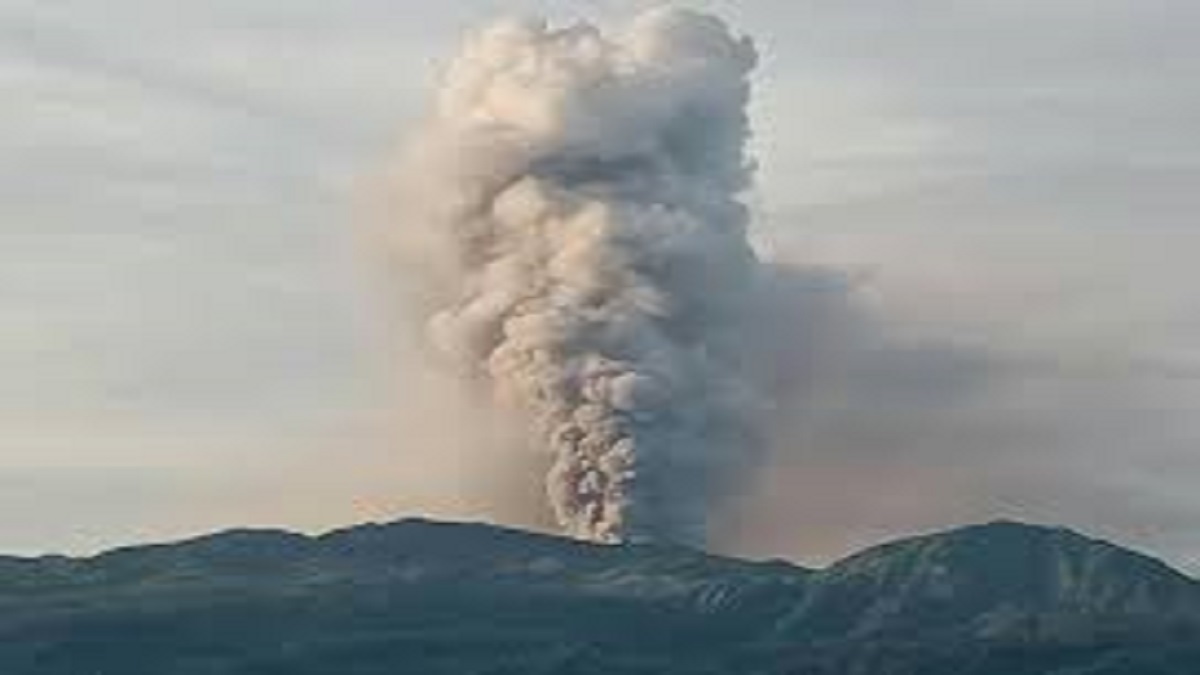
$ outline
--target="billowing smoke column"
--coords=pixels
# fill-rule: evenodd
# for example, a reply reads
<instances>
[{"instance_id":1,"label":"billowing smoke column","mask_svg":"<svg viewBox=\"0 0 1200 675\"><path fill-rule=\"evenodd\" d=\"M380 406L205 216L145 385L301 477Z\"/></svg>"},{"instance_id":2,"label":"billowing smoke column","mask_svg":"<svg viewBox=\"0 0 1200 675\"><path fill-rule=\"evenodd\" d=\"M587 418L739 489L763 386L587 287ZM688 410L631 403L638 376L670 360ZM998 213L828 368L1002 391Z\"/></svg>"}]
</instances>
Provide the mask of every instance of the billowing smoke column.
<instances>
[{"instance_id":1,"label":"billowing smoke column","mask_svg":"<svg viewBox=\"0 0 1200 675\"><path fill-rule=\"evenodd\" d=\"M520 410L530 422L535 441L550 453L546 490L557 521L570 535L601 542L653 540L703 545L709 509L759 445L752 430L760 398L748 373L743 342L747 308L752 304L761 268L746 238L747 211L737 197L749 184L752 168L746 156L748 76L757 59L750 41L734 37L720 20L690 11L657 10L641 16L618 38L585 24L558 29L536 22L501 22L476 35L449 69L435 112L420 138L405 173L406 244L417 242L437 292L428 330L438 347L457 358L499 403Z\"/></svg>"}]
</instances>

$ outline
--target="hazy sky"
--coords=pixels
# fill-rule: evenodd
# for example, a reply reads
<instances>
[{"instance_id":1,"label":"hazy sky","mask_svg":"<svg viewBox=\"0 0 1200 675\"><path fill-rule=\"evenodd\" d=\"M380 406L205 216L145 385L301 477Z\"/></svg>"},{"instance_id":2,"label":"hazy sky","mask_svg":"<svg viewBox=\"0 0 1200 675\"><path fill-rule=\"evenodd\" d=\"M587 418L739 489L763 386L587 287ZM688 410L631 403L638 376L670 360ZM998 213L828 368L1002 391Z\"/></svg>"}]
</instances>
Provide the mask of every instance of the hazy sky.
<instances>
[{"instance_id":1,"label":"hazy sky","mask_svg":"<svg viewBox=\"0 0 1200 675\"><path fill-rule=\"evenodd\" d=\"M751 196L763 251L774 258L844 273L848 286L829 313L830 332L844 342L785 432L795 448L764 481L768 516L746 527L737 549L817 560L886 536L1003 515L1066 524L1148 549L1196 570L1200 563L1200 270L1191 263L1200 248L1200 72L1200 5L1190 0L840 0L747 0L690 3L719 13L759 41L763 57L754 112L762 179ZM525 11L610 20L643 3L591 1L225 0L191 3L138 0L0 1L0 82L9 95L0 117L0 552L75 551L244 524L315 528L398 515L419 502L398 488L419 472L404 448L428 439L395 428L391 390L415 387L388 352L386 296L354 224L363 186L399 145L463 31L495 15Z\"/></svg>"}]
</instances>

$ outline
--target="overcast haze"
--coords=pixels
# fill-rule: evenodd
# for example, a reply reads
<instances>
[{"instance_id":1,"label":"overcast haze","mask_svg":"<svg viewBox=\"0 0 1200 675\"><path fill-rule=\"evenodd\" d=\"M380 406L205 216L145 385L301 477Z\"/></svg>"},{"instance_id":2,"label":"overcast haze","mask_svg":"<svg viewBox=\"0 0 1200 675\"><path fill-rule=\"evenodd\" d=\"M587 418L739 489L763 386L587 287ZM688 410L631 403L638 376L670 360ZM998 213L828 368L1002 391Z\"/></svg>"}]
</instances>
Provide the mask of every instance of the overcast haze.
<instances>
[{"instance_id":1,"label":"overcast haze","mask_svg":"<svg viewBox=\"0 0 1200 675\"><path fill-rule=\"evenodd\" d=\"M888 536L999 516L1062 523L1150 550L1195 571L1200 564L1200 271L1192 261L1200 247L1200 162L1199 5L1188 0L1004 0L887 2L750 0L690 4L715 11L758 41L762 54L753 109L760 182L750 195L758 244L770 258L805 265L813 281L796 302L817 303L827 320L816 330L831 345L800 400L776 466L725 525L730 551L819 561ZM421 384L390 351L389 299L355 220L363 189L408 132L463 31L499 14L527 11L612 20L644 2L566 2L241 0L194 3L0 0L0 81L10 97L0 113L0 510L0 551L77 551L246 524L317 528L402 515L438 502L399 457L435 429L399 429L393 399ZM441 505L443 516L487 515Z\"/></svg>"}]
</instances>

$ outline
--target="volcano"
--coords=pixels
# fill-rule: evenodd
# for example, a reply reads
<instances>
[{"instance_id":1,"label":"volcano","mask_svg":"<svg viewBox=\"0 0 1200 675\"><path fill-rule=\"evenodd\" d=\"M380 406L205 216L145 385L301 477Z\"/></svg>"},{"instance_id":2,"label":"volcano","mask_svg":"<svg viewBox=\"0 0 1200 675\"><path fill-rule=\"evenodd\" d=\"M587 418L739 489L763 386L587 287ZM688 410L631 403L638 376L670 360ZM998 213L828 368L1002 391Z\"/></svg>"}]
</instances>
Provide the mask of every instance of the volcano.
<instances>
[{"instance_id":1,"label":"volcano","mask_svg":"<svg viewBox=\"0 0 1200 675\"><path fill-rule=\"evenodd\" d=\"M88 558L0 558L0 671L8 675L440 674L485 673L591 674L707 673L929 675L1137 674L1195 675L1200 672L1200 583L1152 558L1063 529L999 522L893 542L854 555L823 569L808 569L780 561L752 562L713 556L681 546L601 545L486 525L407 520L349 528L314 537L280 531L237 530L171 544L124 548Z\"/></svg>"}]
</instances>

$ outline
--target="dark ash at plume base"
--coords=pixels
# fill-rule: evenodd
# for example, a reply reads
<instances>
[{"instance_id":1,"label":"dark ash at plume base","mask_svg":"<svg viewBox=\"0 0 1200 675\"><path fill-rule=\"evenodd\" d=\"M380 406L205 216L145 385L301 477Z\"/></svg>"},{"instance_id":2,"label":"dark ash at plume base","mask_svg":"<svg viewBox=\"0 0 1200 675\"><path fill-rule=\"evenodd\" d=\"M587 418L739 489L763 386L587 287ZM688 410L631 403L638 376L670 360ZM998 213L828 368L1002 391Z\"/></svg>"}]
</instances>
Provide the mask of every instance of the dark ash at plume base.
<instances>
[{"instance_id":1,"label":"dark ash at plume base","mask_svg":"<svg viewBox=\"0 0 1200 675\"><path fill-rule=\"evenodd\" d=\"M502 21L474 36L449 68L432 116L408 155L403 184L407 220L398 238L419 261L436 301L428 319L428 334L498 405L518 411L529 422L533 441L550 453L545 489L558 524L574 537L603 542L652 540L704 545L710 510L758 452L757 418L767 406L743 339L752 307L756 306L763 269L746 237L747 210L738 197L751 183L752 164L746 156L748 79L757 57L750 40L733 35L720 19L686 10L658 9L640 16L619 36L606 35L588 23L558 29L539 22Z\"/></svg>"}]
</instances>

